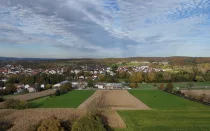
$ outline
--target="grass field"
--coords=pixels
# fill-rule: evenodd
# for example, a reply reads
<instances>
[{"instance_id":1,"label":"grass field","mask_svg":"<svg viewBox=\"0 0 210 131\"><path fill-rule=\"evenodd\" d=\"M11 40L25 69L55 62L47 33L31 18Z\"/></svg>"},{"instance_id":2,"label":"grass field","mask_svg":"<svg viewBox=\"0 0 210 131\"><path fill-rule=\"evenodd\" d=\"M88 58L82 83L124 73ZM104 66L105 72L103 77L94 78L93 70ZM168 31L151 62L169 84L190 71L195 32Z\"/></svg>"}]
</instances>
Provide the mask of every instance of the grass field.
<instances>
[{"instance_id":1,"label":"grass field","mask_svg":"<svg viewBox=\"0 0 210 131\"><path fill-rule=\"evenodd\" d=\"M192 110L190 109L197 110L204 109L208 109L210 108L202 104L185 99L174 95L172 95L168 93L158 90L129 90L130 93L139 99L143 102L148 106L153 109L173 110L183 110L181 109L188 110Z\"/></svg>"},{"instance_id":2,"label":"grass field","mask_svg":"<svg viewBox=\"0 0 210 131\"><path fill-rule=\"evenodd\" d=\"M31 101L30 103L33 109L34 108L76 108L83 102L92 95L95 91L93 90L74 90L66 94L60 96L52 97L52 98L48 96L49 97L45 97L35 100Z\"/></svg>"},{"instance_id":3,"label":"grass field","mask_svg":"<svg viewBox=\"0 0 210 131\"><path fill-rule=\"evenodd\" d=\"M118 112L123 119L127 125L127 129L116 129L116 131L209 131L210 129L210 111L176 111L156 110L152 110L150 111L118 111Z\"/></svg>"},{"instance_id":4,"label":"grass field","mask_svg":"<svg viewBox=\"0 0 210 131\"><path fill-rule=\"evenodd\" d=\"M114 129L117 131L198 131L196 130L205 131L209 131L210 129L210 107L202 104L185 99L168 93L158 90L129 90L130 93L139 99L143 102L148 106L154 110L150 110L122 111L118 111L119 114L123 119L127 126L127 128L123 129Z\"/></svg>"}]
</instances>

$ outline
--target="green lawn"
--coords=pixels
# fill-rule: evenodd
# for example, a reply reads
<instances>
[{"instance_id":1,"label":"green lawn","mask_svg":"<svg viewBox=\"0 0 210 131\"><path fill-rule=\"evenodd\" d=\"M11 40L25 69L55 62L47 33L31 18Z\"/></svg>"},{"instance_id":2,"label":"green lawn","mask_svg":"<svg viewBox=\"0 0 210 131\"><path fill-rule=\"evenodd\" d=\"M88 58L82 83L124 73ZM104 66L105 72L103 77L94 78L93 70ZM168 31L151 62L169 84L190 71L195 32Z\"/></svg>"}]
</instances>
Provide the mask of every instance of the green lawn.
<instances>
[{"instance_id":1,"label":"green lawn","mask_svg":"<svg viewBox=\"0 0 210 131\"><path fill-rule=\"evenodd\" d=\"M186 110L190 110L210 109L209 107L199 103L188 100L184 98L167 93L159 90L129 90L130 93L139 99L151 108L154 109L172 110L182 110L182 109Z\"/></svg>"},{"instance_id":2,"label":"green lawn","mask_svg":"<svg viewBox=\"0 0 210 131\"><path fill-rule=\"evenodd\" d=\"M66 94L59 96L52 97L52 98L48 96L49 97L45 97L35 100L31 101L30 103L33 108L76 108L83 102L92 95L95 91L93 90L74 90Z\"/></svg>"},{"instance_id":3,"label":"green lawn","mask_svg":"<svg viewBox=\"0 0 210 131\"><path fill-rule=\"evenodd\" d=\"M176 111L156 110L152 110L148 111L118 111L118 112L123 119L127 126L127 128L125 129L114 129L117 131L209 131L210 129L210 111Z\"/></svg>"}]
</instances>

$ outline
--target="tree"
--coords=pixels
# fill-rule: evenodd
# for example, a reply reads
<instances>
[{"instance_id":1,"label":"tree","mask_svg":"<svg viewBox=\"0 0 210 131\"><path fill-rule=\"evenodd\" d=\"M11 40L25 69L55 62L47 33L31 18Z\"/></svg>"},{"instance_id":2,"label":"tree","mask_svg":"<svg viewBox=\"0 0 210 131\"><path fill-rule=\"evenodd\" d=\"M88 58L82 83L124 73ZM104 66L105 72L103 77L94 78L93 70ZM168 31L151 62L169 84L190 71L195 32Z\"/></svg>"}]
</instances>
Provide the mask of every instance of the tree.
<instances>
[{"instance_id":1,"label":"tree","mask_svg":"<svg viewBox=\"0 0 210 131\"><path fill-rule=\"evenodd\" d=\"M164 90L168 92L172 92L174 88L173 84L172 83L168 83L165 88Z\"/></svg>"},{"instance_id":2,"label":"tree","mask_svg":"<svg viewBox=\"0 0 210 131\"><path fill-rule=\"evenodd\" d=\"M5 89L8 94L14 94L15 91L16 93L16 87L12 84L7 84L6 87L6 89Z\"/></svg>"},{"instance_id":3,"label":"tree","mask_svg":"<svg viewBox=\"0 0 210 131\"><path fill-rule=\"evenodd\" d=\"M152 82L155 78L155 74L153 72L149 72L147 75L148 82Z\"/></svg>"},{"instance_id":4,"label":"tree","mask_svg":"<svg viewBox=\"0 0 210 131\"><path fill-rule=\"evenodd\" d=\"M159 87L159 90L164 90L164 84L162 82Z\"/></svg>"},{"instance_id":5,"label":"tree","mask_svg":"<svg viewBox=\"0 0 210 131\"><path fill-rule=\"evenodd\" d=\"M171 74L169 72L165 72L164 71L163 76L164 81L170 81L171 79Z\"/></svg>"},{"instance_id":6,"label":"tree","mask_svg":"<svg viewBox=\"0 0 210 131\"><path fill-rule=\"evenodd\" d=\"M91 114L92 113L89 113L87 114L74 123L72 127L72 131L106 131L106 129L105 129L99 116Z\"/></svg>"},{"instance_id":7,"label":"tree","mask_svg":"<svg viewBox=\"0 0 210 131\"><path fill-rule=\"evenodd\" d=\"M64 127L62 127L61 121L55 117L54 116L52 117L42 121L41 124L37 129L37 131L64 131Z\"/></svg>"},{"instance_id":8,"label":"tree","mask_svg":"<svg viewBox=\"0 0 210 131\"><path fill-rule=\"evenodd\" d=\"M138 86L138 84L136 83L130 83L130 85L128 85L132 88L137 88Z\"/></svg>"},{"instance_id":9,"label":"tree","mask_svg":"<svg viewBox=\"0 0 210 131\"><path fill-rule=\"evenodd\" d=\"M88 80L87 85L89 87L94 87L94 83L93 80Z\"/></svg>"}]
</instances>

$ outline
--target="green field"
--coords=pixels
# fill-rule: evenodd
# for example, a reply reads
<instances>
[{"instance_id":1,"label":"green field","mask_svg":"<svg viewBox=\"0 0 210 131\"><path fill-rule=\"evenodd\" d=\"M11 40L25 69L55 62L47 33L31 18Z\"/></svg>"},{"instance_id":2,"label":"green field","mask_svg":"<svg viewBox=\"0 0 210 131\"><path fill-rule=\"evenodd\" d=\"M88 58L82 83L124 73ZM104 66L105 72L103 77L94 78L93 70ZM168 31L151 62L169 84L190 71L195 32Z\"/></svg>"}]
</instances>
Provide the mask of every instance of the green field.
<instances>
[{"instance_id":1,"label":"green field","mask_svg":"<svg viewBox=\"0 0 210 131\"><path fill-rule=\"evenodd\" d=\"M153 110L149 111L118 111L118 112L123 119L127 126L127 128L125 129L116 129L116 131L209 131L210 129L210 111L176 111L156 110Z\"/></svg>"},{"instance_id":2,"label":"green field","mask_svg":"<svg viewBox=\"0 0 210 131\"><path fill-rule=\"evenodd\" d=\"M66 94L58 96L52 97L45 97L35 100L31 101L30 103L33 109L34 108L76 108L83 102L92 95L95 91L93 90L74 90L70 92L69 92Z\"/></svg>"},{"instance_id":3,"label":"green field","mask_svg":"<svg viewBox=\"0 0 210 131\"><path fill-rule=\"evenodd\" d=\"M209 131L210 129L210 106L206 106L202 104L185 99L165 92L158 90L129 90L130 93L139 99L151 108L152 108L152 110L144 111L140 110L132 111L118 111L119 114L123 119L127 126L127 128L125 129L114 129L117 131L173 131L198 131L196 130L205 131Z\"/></svg>"},{"instance_id":4,"label":"green field","mask_svg":"<svg viewBox=\"0 0 210 131\"><path fill-rule=\"evenodd\" d=\"M188 100L184 98L179 97L165 92L158 90L129 90L130 93L139 99L151 108L154 109L172 110L183 110L181 109L188 110L192 110L190 109L196 110L205 109L209 109L209 107L199 103Z\"/></svg>"}]
</instances>

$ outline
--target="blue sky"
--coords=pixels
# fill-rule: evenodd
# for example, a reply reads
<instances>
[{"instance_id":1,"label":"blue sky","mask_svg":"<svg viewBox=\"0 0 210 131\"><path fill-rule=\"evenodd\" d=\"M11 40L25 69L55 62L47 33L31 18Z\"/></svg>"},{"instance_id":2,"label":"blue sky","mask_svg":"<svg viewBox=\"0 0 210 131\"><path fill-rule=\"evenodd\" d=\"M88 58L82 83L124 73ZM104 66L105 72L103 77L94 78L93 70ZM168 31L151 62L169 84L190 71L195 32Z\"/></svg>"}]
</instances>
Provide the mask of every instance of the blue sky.
<instances>
[{"instance_id":1,"label":"blue sky","mask_svg":"<svg viewBox=\"0 0 210 131\"><path fill-rule=\"evenodd\" d=\"M193 56L210 57L210 0L0 0L0 56L19 57L52 58L88 58L125 57L150 56Z\"/></svg>"}]
</instances>

